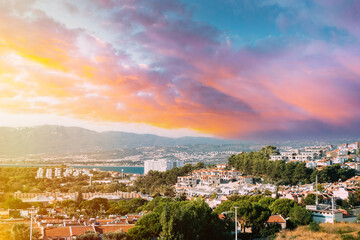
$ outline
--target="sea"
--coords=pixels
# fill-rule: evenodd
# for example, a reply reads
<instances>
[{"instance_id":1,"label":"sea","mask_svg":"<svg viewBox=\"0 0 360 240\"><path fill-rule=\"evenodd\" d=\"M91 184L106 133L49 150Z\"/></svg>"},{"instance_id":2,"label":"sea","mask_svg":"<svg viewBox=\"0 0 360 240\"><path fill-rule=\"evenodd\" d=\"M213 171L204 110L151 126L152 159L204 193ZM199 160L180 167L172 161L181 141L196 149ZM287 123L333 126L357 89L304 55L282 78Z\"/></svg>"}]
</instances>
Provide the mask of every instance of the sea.
<instances>
[{"instance_id":1,"label":"sea","mask_svg":"<svg viewBox=\"0 0 360 240\"><path fill-rule=\"evenodd\" d=\"M128 173L143 174L144 172L144 167L138 167L118 166L97 166L81 165L77 165L75 166L70 166L68 167L80 168L84 168L91 169L96 168L105 171L111 171ZM53 167L54 165L24 165L18 164L20 165L14 164L1 164L0 167Z\"/></svg>"}]
</instances>

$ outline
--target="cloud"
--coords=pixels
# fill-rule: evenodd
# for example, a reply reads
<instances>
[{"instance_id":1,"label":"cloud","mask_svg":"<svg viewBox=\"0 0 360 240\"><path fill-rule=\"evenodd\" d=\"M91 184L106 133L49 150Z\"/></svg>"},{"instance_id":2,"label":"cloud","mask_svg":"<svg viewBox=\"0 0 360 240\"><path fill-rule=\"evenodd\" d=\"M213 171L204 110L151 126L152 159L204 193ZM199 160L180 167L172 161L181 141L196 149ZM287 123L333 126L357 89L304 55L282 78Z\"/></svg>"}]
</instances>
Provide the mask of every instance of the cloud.
<instances>
[{"instance_id":1,"label":"cloud","mask_svg":"<svg viewBox=\"0 0 360 240\"><path fill-rule=\"evenodd\" d=\"M20 4L19 0L1 4L2 14L0 18L0 110L17 113L46 113L99 122L140 123L168 129L190 129L223 137L236 138L251 138L314 135L334 135L358 133L360 129L348 127L360 120L359 78L360 51L358 43L357 15L352 11L358 7L357 2L345 1L341 4L334 2L315 1L310 4L290 4L286 1L263 1L259 6L276 6L281 9L273 18L284 33L280 36L270 36L236 50L229 43L222 40L222 31L207 23L195 20L191 9L180 1L96 0L72 3L62 2L64 11L68 11L76 17L101 24L87 28L85 24L77 28L49 15L34 3ZM323 27L339 29L332 33L343 40L324 39ZM293 28L301 30L301 34L290 34ZM341 29L347 32L346 39L342 34Z\"/></svg>"}]
</instances>

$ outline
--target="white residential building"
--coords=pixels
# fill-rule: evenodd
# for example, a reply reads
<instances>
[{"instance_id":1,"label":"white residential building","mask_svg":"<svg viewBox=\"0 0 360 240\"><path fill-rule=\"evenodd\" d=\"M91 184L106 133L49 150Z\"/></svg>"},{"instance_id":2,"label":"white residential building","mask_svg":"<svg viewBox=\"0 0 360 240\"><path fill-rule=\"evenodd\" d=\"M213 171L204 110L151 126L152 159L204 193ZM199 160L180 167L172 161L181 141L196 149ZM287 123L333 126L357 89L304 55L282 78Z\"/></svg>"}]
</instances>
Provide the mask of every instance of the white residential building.
<instances>
[{"instance_id":1,"label":"white residential building","mask_svg":"<svg viewBox=\"0 0 360 240\"><path fill-rule=\"evenodd\" d=\"M177 179L177 184L175 185L180 186L186 187L188 186L192 187L196 186L197 183L197 179L191 176L179 176Z\"/></svg>"},{"instance_id":2,"label":"white residential building","mask_svg":"<svg viewBox=\"0 0 360 240\"><path fill-rule=\"evenodd\" d=\"M46 169L46 178L51 179L52 179L52 169L50 168L48 169Z\"/></svg>"},{"instance_id":3,"label":"white residential building","mask_svg":"<svg viewBox=\"0 0 360 240\"><path fill-rule=\"evenodd\" d=\"M331 160L323 159L321 160L319 160L315 163L317 163L317 167L326 166L331 166L332 165L332 161Z\"/></svg>"},{"instance_id":4,"label":"white residential building","mask_svg":"<svg viewBox=\"0 0 360 240\"><path fill-rule=\"evenodd\" d=\"M61 174L62 173L61 168L55 168L55 177L57 178L61 178L62 177Z\"/></svg>"},{"instance_id":5,"label":"white residential building","mask_svg":"<svg viewBox=\"0 0 360 240\"><path fill-rule=\"evenodd\" d=\"M286 156L282 155L270 155L270 160L272 161L281 160L285 160L288 158Z\"/></svg>"},{"instance_id":6,"label":"white residential building","mask_svg":"<svg viewBox=\"0 0 360 240\"><path fill-rule=\"evenodd\" d=\"M297 155L293 156L293 160L300 161L306 161L311 160L315 157L311 156L309 156L309 154L304 153Z\"/></svg>"},{"instance_id":7,"label":"white residential building","mask_svg":"<svg viewBox=\"0 0 360 240\"><path fill-rule=\"evenodd\" d=\"M226 162L225 164L217 164L217 168L220 169L225 169L227 166Z\"/></svg>"},{"instance_id":8,"label":"white residential building","mask_svg":"<svg viewBox=\"0 0 360 240\"><path fill-rule=\"evenodd\" d=\"M37 172L37 174L36 178L43 178L44 176L43 177L44 173L44 169L43 168L39 168Z\"/></svg>"},{"instance_id":9,"label":"white residential building","mask_svg":"<svg viewBox=\"0 0 360 240\"><path fill-rule=\"evenodd\" d=\"M309 168L316 168L317 166L317 162L315 161L306 161L306 167Z\"/></svg>"},{"instance_id":10,"label":"white residential building","mask_svg":"<svg viewBox=\"0 0 360 240\"><path fill-rule=\"evenodd\" d=\"M343 187L342 187L338 189L333 191L333 195L335 198L339 198L343 200L348 199L348 198L351 194L351 191L348 190Z\"/></svg>"},{"instance_id":11,"label":"white residential building","mask_svg":"<svg viewBox=\"0 0 360 240\"><path fill-rule=\"evenodd\" d=\"M203 185L216 185L220 184L220 177L217 175L205 175L201 176L200 184Z\"/></svg>"},{"instance_id":12,"label":"white residential building","mask_svg":"<svg viewBox=\"0 0 360 240\"><path fill-rule=\"evenodd\" d=\"M351 215L346 211L342 209L332 209L330 205L307 205L306 208L307 209L311 211L312 215L314 221L320 223L327 223L344 222L348 222L352 223L356 221L356 216Z\"/></svg>"},{"instance_id":13,"label":"white residential building","mask_svg":"<svg viewBox=\"0 0 360 240\"><path fill-rule=\"evenodd\" d=\"M150 170L163 172L167 170L171 170L172 168L177 167L179 168L184 166L184 161L182 160L163 159L162 159L158 160L149 160L144 162L144 174L147 174Z\"/></svg>"}]
</instances>

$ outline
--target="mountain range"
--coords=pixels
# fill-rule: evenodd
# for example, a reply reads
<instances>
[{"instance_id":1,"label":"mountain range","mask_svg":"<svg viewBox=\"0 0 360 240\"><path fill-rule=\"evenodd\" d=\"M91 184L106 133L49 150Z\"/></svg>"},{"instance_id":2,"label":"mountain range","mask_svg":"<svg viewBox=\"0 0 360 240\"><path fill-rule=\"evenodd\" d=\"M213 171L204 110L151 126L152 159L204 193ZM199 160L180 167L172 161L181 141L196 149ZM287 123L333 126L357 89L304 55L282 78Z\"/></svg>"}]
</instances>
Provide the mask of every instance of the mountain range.
<instances>
[{"instance_id":1,"label":"mountain range","mask_svg":"<svg viewBox=\"0 0 360 240\"><path fill-rule=\"evenodd\" d=\"M149 134L139 134L115 131L103 132L92 131L84 128L45 125L45 126L15 128L5 127L0 127L0 154L5 155L47 154L56 154L75 153L101 151L149 146L168 146L181 145L204 144L223 144L240 143L240 141L226 140L214 138L198 137L187 137L173 138L165 137Z\"/></svg>"},{"instance_id":2,"label":"mountain range","mask_svg":"<svg viewBox=\"0 0 360 240\"><path fill-rule=\"evenodd\" d=\"M195 145L220 145L233 144L241 147L244 151L251 150L256 150L266 145L283 146L289 146L297 148L313 145L319 145L348 143L356 141L360 141L360 138L324 139L288 140L257 141L243 140L229 140L216 138L200 137L188 137L172 138L159 136L151 134L140 134L116 131L98 132L78 127L67 127L63 126L43 125L45 126L15 128L9 127L0 127L0 155L8 156L22 156L30 154L58 154L89 153L99 151L106 151L135 148L140 147L165 146L188 145L193 145L197 148Z\"/></svg>"}]
</instances>

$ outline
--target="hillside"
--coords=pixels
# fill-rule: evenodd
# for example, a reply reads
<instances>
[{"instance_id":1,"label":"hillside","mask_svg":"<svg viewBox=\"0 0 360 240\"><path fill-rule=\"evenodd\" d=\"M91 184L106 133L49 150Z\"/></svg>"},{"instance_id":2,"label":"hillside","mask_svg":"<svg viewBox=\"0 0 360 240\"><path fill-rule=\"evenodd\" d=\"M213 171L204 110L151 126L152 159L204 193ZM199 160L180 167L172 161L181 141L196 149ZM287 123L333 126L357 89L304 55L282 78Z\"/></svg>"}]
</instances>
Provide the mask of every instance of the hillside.
<instances>
[{"instance_id":1,"label":"hillside","mask_svg":"<svg viewBox=\"0 0 360 240\"><path fill-rule=\"evenodd\" d=\"M232 141L218 139L214 138L194 137L171 138L148 134L139 134L111 131L113 132L98 132L76 127L50 126L41 126L37 127L15 128L0 127L0 155L46 154L68 153L72 153L100 151L127 148L133 148L147 146L170 146L179 145L202 144L222 144L231 143Z\"/></svg>"},{"instance_id":2,"label":"hillside","mask_svg":"<svg viewBox=\"0 0 360 240\"><path fill-rule=\"evenodd\" d=\"M359 237L360 225L353 223L340 223L332 224L329 223L325 224L320 224L320 232L314 232L310 231L308 226L303 226L299 227L292 231L288 230L281 232L277 234L276 240L290 239L303 240L310 240L308 239L317 240L325 240L323 239L329 240L356 239L360 239Z\"/></svg>"}]
</instances>

